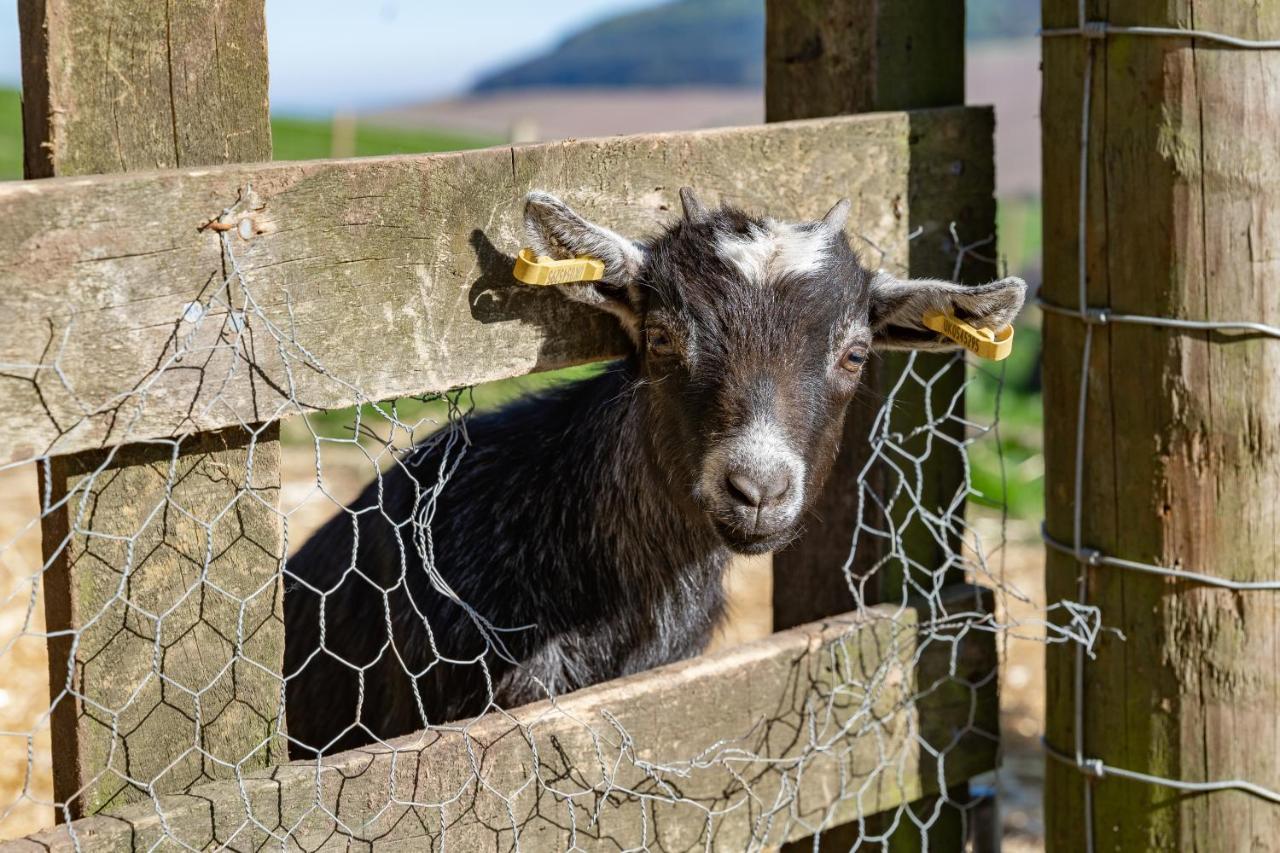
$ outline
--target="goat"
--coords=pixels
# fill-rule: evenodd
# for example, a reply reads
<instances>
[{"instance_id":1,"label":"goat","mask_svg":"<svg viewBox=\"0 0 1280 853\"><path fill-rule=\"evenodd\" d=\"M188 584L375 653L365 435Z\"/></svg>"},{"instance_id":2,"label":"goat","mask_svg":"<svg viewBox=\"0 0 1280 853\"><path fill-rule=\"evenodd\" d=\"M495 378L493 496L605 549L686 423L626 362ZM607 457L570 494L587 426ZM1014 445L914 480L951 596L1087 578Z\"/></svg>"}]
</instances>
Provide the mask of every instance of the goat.
<instances>
[{"instance_id":1,"label":"goat","mask_svg":"<svg viewBox=\"0 0 1280 853\"><path fill-rule=\"evenodd\" d=\"M449 456L449 432L418 446L322 528L289 561L285 600L288 728L294 757L325 753L565 692L695 655L704 649L725 609L721 577L732 555L776 551L796 535L836 456L844 416L870 352L877 348L945 349L952 346L920 323L927 310L951 311L985 328L1009 324L1022 306L1026 286L1014 277L974 288L932 280L906 281L863 267L843 233L850 202L839 201L821 221L798 224L754 217L732 206L708 210L686 189L680 190L685 215L656 237L637 243L587 221L551 194L527 195L525 226L535 251L556 258L592 255L606 265L603 281L562 287L563 294L614 314L635 346L629 356L589 379L547 390L466 422L466 454ZM449 472L447 487L431 492L443 470Z\"/></svg>"}]
</instances>

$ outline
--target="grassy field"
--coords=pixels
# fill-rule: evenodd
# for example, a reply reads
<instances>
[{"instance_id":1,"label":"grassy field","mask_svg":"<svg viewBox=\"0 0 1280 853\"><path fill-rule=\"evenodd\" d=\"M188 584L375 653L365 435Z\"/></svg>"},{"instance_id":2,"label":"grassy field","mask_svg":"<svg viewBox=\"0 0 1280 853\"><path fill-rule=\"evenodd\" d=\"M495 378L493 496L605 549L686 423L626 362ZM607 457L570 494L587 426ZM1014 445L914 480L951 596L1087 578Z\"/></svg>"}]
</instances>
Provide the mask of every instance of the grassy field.
<instances>
[{"instance_id":1,"label":"grassy field","mask_svg":"<svg viewBox=\"0 0 1280 853\"><path fill-rule=\"evenodd\" d=\"M987 421L1000 393L1000 442L982 440L972 447L973 481L980 502L998 505L1006 501L1014 517L1040 518L1043 504L1040 396L1036 379L1040 346L1038 322L1023 322L1014 355L1002 366L974 368L968 403L975 420ZM361 126L356 131L355 151L358 156L462 149L492 144L497 141L456 134ZM1040 249L1040 208L1038 198L1004 201L998 210L1002 252L1009 270L1017 272L1038 264ZM272 119L276 159L324 158L332 154L330 123L282 117ZM18 92L0 88L0 180L21 179L21 118ZM588 367L494 383L477 388L463 401L479 410L494 408L524 392L585 375L595 368ZM442 420L447 416L448 404L438 399L396 401L396 416L401 423ZM310 417L311 429L326 436L347 437L354 435L355 411L350 409ZM362 414L362 428L384 433L387 422L368 406ZM286 438L305 442L311 435L307 425L295 420L285 428Z\"/></svg>"},{"instance_id":2,"label":"grassy field","mask_svg":"<svg viewBox=\"0 0 1280 853\"><path fill-rule=\"evenodd\" d=\"M985 366L971 387L967 403L976 415L994 410L997 387L991 376L1001 375L999 406L1000 418L999 443L979 442L971 451L975 489L998 503L1006 500L1011 516L1037 521L1043 517L1043 430L1039 374L1041 353L1040 317L1038 309L1027 308L1019 322L1013 355L998 367ZM1041 269L1042 219L1039 197L1000 199L997 216L1002 273L1028 276ZM1003 466L996 450L997 446L1003 450Z\"/></svg>"},{"instance_id":3,"label":"grassy field","mask_svg":"<svg viewBox=\"0 0 1280 853\"><path fill-rule=\"evenodd\" d=\"M496 144L499 140L451 133L359 126L356 133L355 155L362 156L456 150ZM329 122L283 117L272 118L273 147L276 160L316 159L332 156L331 126ZM20 96L16 90L0 88L0 180L15 180L22 178L22 133Z\"/></svg>"},{"instance_id":4,"label":"grassy field","mask_svg":"<svg viewBox=\"0 0 1280 853\"><path fill-rule=\"evenodd\" d=\"M1017 328L1013 353L1006 361L996 364L975 362L970 368L971 381L966 399L968 417L978 424L991 424L994 412L1000 413L994 435L979 440L970 447L974 501L997 508L1006 504L1011 517L1037 521L1043 517L1043 458L1041 398L1038 381L1041 341L1038 319L1025 316Z\"/></svg>"},{"instance_id":5,"label":"grassy field","mask_svg":"<svg viewBox=\"0 0 1280 853\"><path fill-rule=\"evenodd\" d=\"M999 246L1002 259L1002 269L1006 267L1010 274L1025 275L1030 269L1039 269L1041 261L1042 227L1041 202L1039 197L1001 198L997 212L997 227L1000 240Z\"/></svg>"},{"instance_id":6,"label":"grassy field","mask_svg":"<svg viewBox=\"0 0 1280 853\"><path fill-rule=\"evenodd\" d=\"M409 130L363 125L356 128L355 156L365 156L459 150L497 144L500 140L444 132ZM274 160L319 159L332 156L331 126L329 122L283 117L272 118Z\"/></svg>"},{"instance_id":7,"label":"grassy field","mask_svg":"<svg viewBox=\"0 0 1280 853\"><path fill-rule=\"evenodd\" d=\"M0 180L14 180L22 178L22 152L23 148L22 133L21 104L19 93L14 90L0 88Z\"/></svg>"}]
</instances>

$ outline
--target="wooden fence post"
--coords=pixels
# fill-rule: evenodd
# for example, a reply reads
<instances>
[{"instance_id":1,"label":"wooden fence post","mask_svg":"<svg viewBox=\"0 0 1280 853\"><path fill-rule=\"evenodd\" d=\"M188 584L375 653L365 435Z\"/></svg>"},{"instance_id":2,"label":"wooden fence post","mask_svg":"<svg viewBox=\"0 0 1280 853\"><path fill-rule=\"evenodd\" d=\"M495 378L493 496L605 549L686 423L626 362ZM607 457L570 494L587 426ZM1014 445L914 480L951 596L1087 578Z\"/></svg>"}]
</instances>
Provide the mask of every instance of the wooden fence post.
<instances>
[{"instance_id":1,"label":"wooden fence post","mask_svg":"<svg viewBox=\"0 0 1280 853\"><path fill-rule=\"evenodd\" d=\"M960 0L766 0L766 121L777 121L861 112L963 105L965 4ZM851 609L856 605L840 569L847 559L859 519L858 488L849 475L862 470L870 451L869 434L879 401L906 365L905 356L891 355L877 360L847 418L841 449L826 491L807 519L805 537L773 556L773 618L776 631ZM928 458L921 501L934 510L950 501L964 480L960 458ZM898 396L900 413L923 411L924 395L932 393L935 404L952 399L964 381L963 369L957 367L938 380L929 391L905 384ZM932 240L905 247L907 265L914 276L951 277L951 258ZM929 850L962 850L965 830L958 812L946 808L927 832ZM911 534L903 547L924 566L942 566L943 550L933 538ZM906 817L886 847L895 851L922 849L922 834ZM881 566L871 596L899 598L900 576L891 566ZM856 556L853 574L865 576L883 553L880 543L867 540ZM944 370L950 356L917 356L917 371L929 377ZM850 830L836 830L823 838L823 849L847 849ZM987 205L973 218L985 234L994 232L994 205ZM889 824L878 818L869 822L869 831L883 833ZM915 229L915 212L907 199L908 230ZM967 785L951 792L957 802L967 800ZM930 813L933 802L912 804L918 814ZM786 849L811 849L810 841L799 841Z\"/></svg>"},{"instance_id":2,"label":"wooden fence post","mask_svg":"<svg viewBox=\"0 0 1280 853\"><path fill-rule=\"evenodd\" d=\"M1273 212L1280 202L1280 108L1273 81L1280 73L1280 51L1241 50L1194 39L1113 34L1099 40L1063 36L1044 40L1044 299L1075 310L1079 304L1078 236L1084 236L1088 304L1114 312L1200 320L1280 323L1280 220ZM1047 561L1048 601L1077 600L1078 575L1085 573L1087 603L1100 607L1101 633L1094 659L1084 658L1080 729L1076 717L1077 654L1063 644L1048 648L1048 742L1070 759L1048 761L1045 803L1048 850L1082 851L1091 832L1095 850L1268 850L1280 835L1280 805L1237 791L1193 794L1109 775L1092 779L1073 766L1078 736L1084 757L1118 768L1189 782L1239 779L1280 790L1280 681L1276 591L1236 592L1110 566L1091 566L1051 549ZM1072 544L1075 508L1080 512L1080 545L1111 556L1241 581L1280 579L1276 526L1280 504L1280 342L1256 335L1167 329L1114 321L1088 330L1079 318L1046 313L1044 387L1048 534ZM1110 24L1196 29L1258 39L1280 39L1280 4L1140 1L1089 5L1110 11ZM1083 96L1090 76L1086 234L1079 235ZM1077 27L1076 0L1044 0L1044 27ZM1076 425L1082 382L1087 382L1087 416L1079 448ZM1085 820L1085 786L1092 788L1092 821ZM1074 488L1078 448L1083 462L1081 489Z\"/></svg>"},{"instance_id":3,"label":"wooden fence post","mask_svg":"<svg viewBox=\"0 0 1280 853\"><path fill-rule=\"evenodd\" d=\"M277 508L280 453L277 427L270 426L191 436L180 444L147 444L54 457L42 471L43 487L65 505L44 518L46 612L49 630L78 632L49 640L55 794L75 818L159 794L183 790L195 782L277 764L284 759L282 689L283 624L278 569L282 538ZM20 0L26 176L32 178L271 159L263 0L103 4L86 0Z\"/></svg>"}]
</instances>

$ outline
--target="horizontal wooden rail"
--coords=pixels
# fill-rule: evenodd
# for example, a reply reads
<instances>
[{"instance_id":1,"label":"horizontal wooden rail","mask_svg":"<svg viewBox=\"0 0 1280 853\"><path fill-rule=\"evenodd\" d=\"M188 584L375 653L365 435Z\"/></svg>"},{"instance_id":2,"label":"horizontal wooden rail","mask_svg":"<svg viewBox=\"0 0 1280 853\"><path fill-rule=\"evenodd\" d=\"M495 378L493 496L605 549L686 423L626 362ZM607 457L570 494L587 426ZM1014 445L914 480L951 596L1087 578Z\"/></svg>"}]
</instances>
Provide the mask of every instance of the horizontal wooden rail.
<instances>
[{"instance_id":1,"label":"horizontal wooden rail","mask_svg":"<svg viewBox=\"0 0 1280 853\"><path fill-rule=\"evenodd\" d=\"M552 792L575 793L576 843L591 850L602 841L621 848L746 850L749 839L775 844L896 807L995 767L998 727L995 635L990 630L958 628L992 611L990 592L957 585L928 607L882 606L781 632L756 643L632 676L505 714L491 714L466 727L405 737L384 748L357 750L316 762L300 762L237 781L221 781L70 824L84 850L147 850L167 839L195 849L259 849L287 836L292 849L344 848L351 839L402 849L436 849L443 831L447 850L493 850L519 846L527 850L565 850L573 839L567 808ZM74 849L66 824L0 847L0 852Z\"/></svg>"},{"instance_id":2,"label":"horizontal wooden rail","mask_svg":"<svg viewBox=\"0 0 1280 853\"><path fill-rule=\"evenodd\" d=\"M959 108L783 123L762 127L648 135L419 156L234 166L0 184L0 424L0 463L274 419L281 415L441 390L618 355L624 343L607 316L511 281L512 255L521 243L520 204L526 190L540 187L560 194L585 213L627 234L644 235L669 218L682 183L780 217L817 217L840 195L854 200L850 230L896 253L892 261L906 264L907 206L941 248L949 222L990 201L990 111ZM235 279L219 244L225 235L245 279ZM201 228L229 207L231 231Z\"/></svg>"}]
</instances>

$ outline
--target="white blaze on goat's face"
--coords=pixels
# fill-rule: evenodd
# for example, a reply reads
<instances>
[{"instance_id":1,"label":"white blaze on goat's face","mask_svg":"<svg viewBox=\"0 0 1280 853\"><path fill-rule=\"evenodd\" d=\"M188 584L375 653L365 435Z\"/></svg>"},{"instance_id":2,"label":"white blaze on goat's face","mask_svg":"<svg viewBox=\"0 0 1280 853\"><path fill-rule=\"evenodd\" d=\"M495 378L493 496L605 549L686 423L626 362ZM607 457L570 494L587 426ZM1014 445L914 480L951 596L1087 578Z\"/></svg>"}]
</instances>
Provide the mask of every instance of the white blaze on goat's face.
<instances>
[{"instance_id":1,"label":"white blaze on goat's face","mask_svg":"<svg viewBox=\"0 0 1280 853\"><path fill-rule=\"evenodd\" d=\"M542 193L530 194L525 220L533 247L557 258L589 253L605 262L605 279L591 286L566 286L565 295L614 313L637 345L631 364L654 462L681 494L678 503L697 506L729 548L745 554L775 550L793 538L836 459L845 414L872 348L940 349L952 346L921 324L927 311L953 312L984 328L1001 328L1013 319L1022 303L1025 285L1015 278L971 288L939 281L905 281L863 267L844 235L850 202L838 202L821 221L796 224L752 216L731 206L708 211L688 190L680 191L685 216L659 236L638 245L581 217L559 200Z\"/></svg>"},{"instance_id":2,"label":"white blaze on goat's face","mask_svg":"<svg viewBox=\"0 0 1280 853\"><path fill-rule=\"evenodd\" d=\"M827 262L834 234L820 223L796 224L767 219L760 224L750 223L746 233L722 233L716 238L715 250L723 259L737 269L745 280L760 286L769 286L789 275L800 276L811 274L822 269Z\"/></svg>"}]
</instances>

